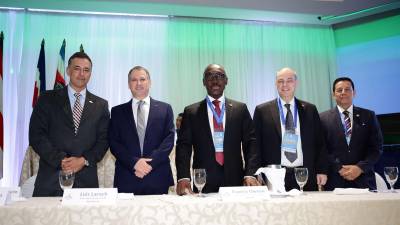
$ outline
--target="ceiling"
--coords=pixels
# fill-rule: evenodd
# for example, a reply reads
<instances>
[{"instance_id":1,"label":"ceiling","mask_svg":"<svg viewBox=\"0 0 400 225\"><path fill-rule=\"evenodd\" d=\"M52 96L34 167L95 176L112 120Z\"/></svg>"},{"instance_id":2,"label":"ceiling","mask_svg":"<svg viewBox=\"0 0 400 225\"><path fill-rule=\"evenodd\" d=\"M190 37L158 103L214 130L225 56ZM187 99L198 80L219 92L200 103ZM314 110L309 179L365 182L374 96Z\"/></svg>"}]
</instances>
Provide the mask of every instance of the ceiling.
<instances>
[{"instance_id":1,"label":"ceiling","mask_svg":"<svg viewBox=\"0 0 400 225\"><path fill-rule=\"evenodd\" d=\"M148 0L146 1L124 0L43 0L39 1L35 0L1 0L0 7L10 7L35 8L53 10L65 10L82 11L101 12L160 15L191 17L231 19L264 21L324 25L330 25L400 8L400 0Z\"/></svg>"}]
</instances>

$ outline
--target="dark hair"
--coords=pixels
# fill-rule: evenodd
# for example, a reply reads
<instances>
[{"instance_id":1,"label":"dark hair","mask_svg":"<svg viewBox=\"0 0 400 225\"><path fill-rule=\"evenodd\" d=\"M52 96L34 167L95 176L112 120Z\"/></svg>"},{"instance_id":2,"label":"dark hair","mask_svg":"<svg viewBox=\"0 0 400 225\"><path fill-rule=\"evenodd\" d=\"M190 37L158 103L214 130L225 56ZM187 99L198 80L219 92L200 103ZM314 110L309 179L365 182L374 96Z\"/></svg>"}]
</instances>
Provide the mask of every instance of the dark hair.
<instances>
[{"instance_id":1,"label":"dark hair","mask_svg":"<svg viewBox=\"0 0 400 225\"><path fill-rule=\"evenodd\" d=\"M90 63L92 67L92 62L90 58L86 53L82 52L76 52L69 58L68 62L68 66L70 66L72 59L76 58L87 59Z\"/></svg>"},{"instance_id":2,"label":"dark hair","mask_svg":"<svg viewBox=\"0 0 400 225\"><path fill-rule=\"evenodd\" d=\"M342 81L346 81L350 82L353 90L355 90L353 81L348 77L340 77L336 79L335 80L333 83L332 91L335 92L335 86L338 82Z\"/></svg>"},{"instance_id":3,"label":"dark hair","mask_svg":"<svg viewBox=\"0 0 400 225\"><path fill-rule=\"evenodd\" d=\"M133 72L135 70L139 71L141 70L145 71L146 75L147 75L149 80L150 80L150 75L149 71L145 68L141 66L136 66L132 68L128 73L128 80L130 80L130 76L131 72Z\"/></svg>"},{"instance_id":4,"label":"dark hair","mask_svg":"<svg viewBox=\"0 0 400 225\"><path fill-rule=\"evenodd\" d=\"M179 117L183 117L184 114L183 113L179 113L178 116Z\"/></svg>"}]
</instances>

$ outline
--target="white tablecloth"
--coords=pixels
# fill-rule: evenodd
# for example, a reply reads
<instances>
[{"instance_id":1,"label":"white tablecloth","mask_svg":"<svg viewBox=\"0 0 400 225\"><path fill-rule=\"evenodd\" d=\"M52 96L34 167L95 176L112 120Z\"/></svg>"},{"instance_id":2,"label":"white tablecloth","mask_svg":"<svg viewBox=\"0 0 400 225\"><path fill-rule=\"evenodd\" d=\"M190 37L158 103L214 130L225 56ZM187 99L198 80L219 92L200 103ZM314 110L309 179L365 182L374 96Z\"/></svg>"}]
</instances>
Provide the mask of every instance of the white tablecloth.
<instances>
[{"instance_id":1,"label":"white tablecloth","mask_svg":"<svg viewBox=\"0 0 400 225\"><path fill-rule=\"evenodd\" d=\"M4 206L0 206L0 224L8 225L21 224L42 225L73 224L155 224L252 224L287 225L291 224L302 225L328 225L332 224L339 225L346 224L359 225L400 225L400 193L369 193L361 195L335 195L331 192L317 192L313 193L307 192L306 195L295 197L281 197L268 200L255 199L231 200L222 200L214 196L210 196L202 198L191 196L182 197L174 195L152 196L137 196L132 200L119 200L113 205L96 205L62 206L59 198L34 198Z\"/></svg>"}]
</instances>

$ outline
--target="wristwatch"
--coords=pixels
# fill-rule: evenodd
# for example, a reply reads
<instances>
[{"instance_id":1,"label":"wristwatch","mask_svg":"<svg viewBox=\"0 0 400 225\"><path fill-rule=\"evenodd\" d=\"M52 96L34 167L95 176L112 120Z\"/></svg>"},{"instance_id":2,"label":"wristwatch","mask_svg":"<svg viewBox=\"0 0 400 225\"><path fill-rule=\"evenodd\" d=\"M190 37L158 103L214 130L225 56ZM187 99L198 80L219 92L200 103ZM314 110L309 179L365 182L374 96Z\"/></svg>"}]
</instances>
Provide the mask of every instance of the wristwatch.
<instances>
[{"instance_id":1,"label":"wristwatch","mask_svg":"<svg viewBox=\"0 0 400 225\"><path fill-rule=\"evenodd\" d=\"M88 167L89 165L89 161L85 159L84 161L84 165Z\"/></svg>"}]
</instances>

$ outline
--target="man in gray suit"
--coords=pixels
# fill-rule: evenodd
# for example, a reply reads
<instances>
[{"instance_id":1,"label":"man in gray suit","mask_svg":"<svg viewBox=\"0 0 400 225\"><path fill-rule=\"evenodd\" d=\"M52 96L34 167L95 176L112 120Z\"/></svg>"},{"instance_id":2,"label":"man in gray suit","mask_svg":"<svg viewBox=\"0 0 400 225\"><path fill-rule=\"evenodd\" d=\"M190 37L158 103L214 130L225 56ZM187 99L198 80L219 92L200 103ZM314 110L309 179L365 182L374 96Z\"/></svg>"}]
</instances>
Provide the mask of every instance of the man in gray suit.
<instances>
[{"instance_id":1,"label":"man in gray suit","mask_svg":"<svg viewBox=\"0 0 400 225\"><path fill-rule=\"evenodd\" d=\"M87 84L90 78L92 69L92 63L90 57L86 54L82 52L77 52L71 56L68 62L67 73L70 78L69 85L63 89L48 91L40 96L37 104L34 108L30 119L29 138L30 145L40 157L39 168L35 185L33 196L59 196L63 193L59 185L58 176L60 170L75 172L75 177L74 188L94 188L98 187L97 167L97 162L102 159L108 147L107 130L108 132L109 114L108 105L107 101L90 93L87 89Z\"/></svg>"}]
</instances>

